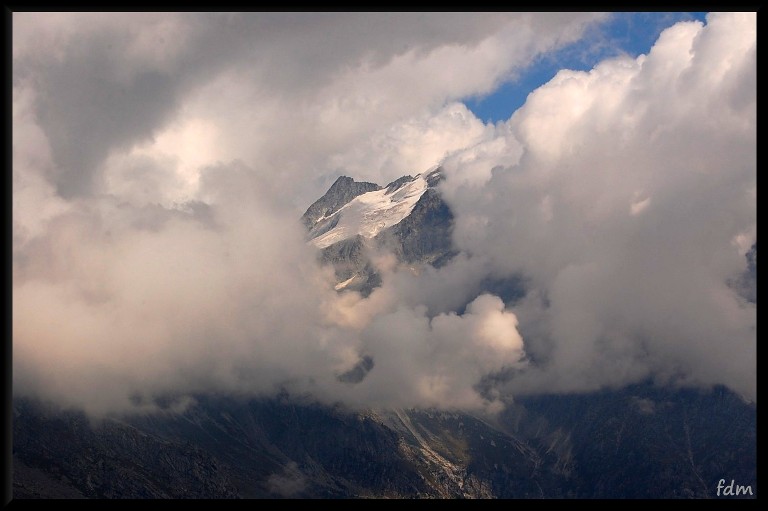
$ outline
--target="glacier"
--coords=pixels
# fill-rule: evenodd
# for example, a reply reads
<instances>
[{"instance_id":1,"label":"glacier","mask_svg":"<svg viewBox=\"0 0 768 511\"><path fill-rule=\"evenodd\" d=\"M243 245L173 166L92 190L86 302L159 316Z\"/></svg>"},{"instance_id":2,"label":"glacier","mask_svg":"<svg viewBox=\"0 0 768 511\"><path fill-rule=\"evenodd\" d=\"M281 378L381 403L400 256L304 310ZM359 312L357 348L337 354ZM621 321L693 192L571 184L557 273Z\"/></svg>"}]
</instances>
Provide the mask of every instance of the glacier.
<instances>
[{"instance_id":1,"label":"glacier","mask_svg":"<svg viewBox=\"0 0 768 511\"><path fill-rule=\"evenodd\" d=\"M365 193L356 197L333 214L318 219L310 234L312 244L321 249L358 234L366 238L373 238L381 231L398 223L409 215L421 197L429 189L428 173L418 175L410 181L393 190L389 187ZM335 222L332 229L324 229Z\"/></svg>"}]
</instances>

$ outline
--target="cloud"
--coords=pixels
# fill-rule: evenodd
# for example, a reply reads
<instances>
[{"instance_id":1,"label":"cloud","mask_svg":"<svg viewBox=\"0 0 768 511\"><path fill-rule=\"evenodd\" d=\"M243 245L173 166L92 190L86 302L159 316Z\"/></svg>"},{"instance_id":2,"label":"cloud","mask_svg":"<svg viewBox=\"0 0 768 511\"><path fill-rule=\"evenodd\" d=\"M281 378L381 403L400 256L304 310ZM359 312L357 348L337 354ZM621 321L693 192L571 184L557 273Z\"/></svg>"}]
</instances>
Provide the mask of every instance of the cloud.
<instances>
[{"instance_id":1,"label":"cloud","mask_svg":"<svg viewBox=\"0 0 768 511\"><path fill-rule=\"evenodd\" d=\"M72 204L72 210L49 221L45 235L36 237L17 249L14 268L14 375L20 388L38 390L64 403L81 405L96 413L128 406L135 395L170 395L180 389L191 392L249 389L255 393L273 391L276 384L313 375L316 366L320 372L335 362L336 342L342 343L343 335L324 342L316 326L323 322L317 305L336 296L304 243L299 225L273 213L270 197L262 195L245 167L234 165L208 168L202 178L208 206L179 210L153 206L137 207L108 198Z\"/></svg>"},{"instance_id":2,"label":"cloud","mask_svg":"<svg viewBox=\"0 0 768 511\"><path fill-rule=\"evenodd\" d=\"M282 473L276 473L271 475L267 481L267 490L286 498L298 495L306 488L307 484L306 478L300 470L296 462L289 462L285 467Z\"/></svg>"},{"instance_id":3,"label":"cloud","mask_svg":"<svg viewBox=\"0 0 768 511\"><path fill-rule=\"evenodd\" d=\"M502 14L232 13L14 13L13 268L14 391L17 395L34 394L96 414L154 408L156 398L199 392L271 393L281 388L331 401L351 391L336 378L366 354L368 331L379 314L396 314L389 301L369 305L367 317L334 292L331 272L318 264L298 222L300 214L341 172L385 182L478 141L487 129L456 99L487 92L543 52L572 42L601 15ZM484 337L471 326L496 319L512 332L510 316L494 303L458 318L433 319L418 344L435 351L433 330L446 321L457 322L482 345ZM406 315L417 321L423 300L409 300ZM379 378L387 359L383 352L370 377ZM364 404L366 391L362 385L349 400ZM446 353L446 366L459 363Z\"/></svg>"},{"instance_id":4,"label":"cloud","mask_svg":"<svg viewBox=\"0 0 768 511\"><path fill-rule=\"evenodd\" d=\"M374 14L14 13L13 332L15 395L37 395L96 414L154 409L154 398L208 392L265 395L282 389L352 406L427 406L496 410L510 393L582 390L625 383L648 375L697 384L723 383L752 396L755 306L741 302L727 285L745 267L744 254L755 237L755 15L710 15L707 26L679 23L664 33L649 56L608 60L588 73L562 71L506 123L485 126L458 101L489 92L542 54L572 42L603 16L587 14ZM384 285L365 299L354 293L335 293L332 271L319 266L297 218L341 173L382 183L442 161L448 175L442 189L456 216L455 244L464 252L445 267L410 270L380 259ZM523 274L529 294L514 306L484 292L484 280ZM478 390L487 377L515 372L506 389ZM339 379L367 357L373 362L357 385Z\"/></svg>"},{"instance_id":5,"label":"cloud","mask_svg":"<svg viewBox=\"0 0 768 511\"><path fill-rule=\"evenodd\" d=\"M382 177L397 174L407 169L411 175L415 175L440 163L450 154L476 145L484 139L493 128L484 124L471 113L463 103L453 102L436 112L426 112L418 117L411 117L401 122L386 125L374 130L367 140L343 153L336 155L329 163L332 168L340 168L355 176L364 176L355 179L362 180L369 179L383 182Z\"/></svg>"},{"instance_id":6,"label":"cloud","mask_svg":"<svg viewBox=\"0 0 768 511\"><path fill-rule=\"evenodd\" d=\"M525 365L523 341L517 330L517 319L513 313L505 310L502 299L484 293L472 301L463 315L451 312L429 317L425 306L411 307L400 305L391 312L379 312L361 331L361 352L372 358L374 364L362 382L336 392L347 402L363 406L383 407L402 406L421 406L491 411L498 410L502 405L497 396L482 396L477 387L485 376Z\"/></svg>"},{"instance_id":7,"label":"cloud","mask_svg":"<svg viewBox=\"0 0 768 511\"><path fill-rule=\"evenodd\" d=\"M64 197L87 195L101 190L101 164L111 153L129 151L134 145L150 142L173 122L214 122L222 133L224 159L240 158L254 168L265 167L268 174L281 170L295 176L290 182L305 180L313 165L324 165L324 156L350 147L366 138L366 132L426 109L439 109L447 100L489 90L515 68L526 65L536 54L577 39L586 24L601 17L590 13L571 16L519 14L291 13L15 13L14 18L14 86L34 89L36 118L47 136L56 164L47 175Z\"/></svg>"},{"instance_id":8,"label":"cloud","mask_svg":"<svg viewBox=\"0 0 768 511\"><path fill-rule=\"evenodd\" d=\"M755 13L712 13L705 26L698 22L679 23L663 32L647 56L605 60L589 72L561 71L548 83L532 93L523 107L482 144L499 144L498 150L479 153L476 147L447 158L444 191L457 219L455 241L462 250L488 261L488 268L503 274L518 273L529 278L529 295L515 308L529 353L540 363L510 381L510 392L571 391L617 386L651 376L661 381L706 385L725 384L749 398L755 398L756 305L744 301L727 283L746 269L745 253L756 239L756 150ZM518 161L508 162L511 154L520 155Z\"/></svg>"}]
</instances>

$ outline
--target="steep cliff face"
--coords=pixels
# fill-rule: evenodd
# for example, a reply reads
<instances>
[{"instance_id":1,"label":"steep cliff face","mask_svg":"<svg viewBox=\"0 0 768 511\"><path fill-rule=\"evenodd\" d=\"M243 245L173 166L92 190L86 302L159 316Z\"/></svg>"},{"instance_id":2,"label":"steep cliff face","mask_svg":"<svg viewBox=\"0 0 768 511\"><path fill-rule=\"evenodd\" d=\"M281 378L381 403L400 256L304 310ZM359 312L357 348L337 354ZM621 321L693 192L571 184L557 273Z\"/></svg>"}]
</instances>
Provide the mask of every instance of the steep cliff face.
<instances>
[{"instance_id":1,"label":"steep cliff face","mask_svg":"<svg viewBox=\"0 0 768 511\"><path fill-rule=\"evenodd\" d=\"M453 248L452 243L453 216L448 206L441 198L437 190L430 188L419 199L410 215L391 228L377 235L375 239L376 246L392 252L400 260L407 263L431 264L436 267L441 266L457 253Z\"/></svg>"}]
</instances>

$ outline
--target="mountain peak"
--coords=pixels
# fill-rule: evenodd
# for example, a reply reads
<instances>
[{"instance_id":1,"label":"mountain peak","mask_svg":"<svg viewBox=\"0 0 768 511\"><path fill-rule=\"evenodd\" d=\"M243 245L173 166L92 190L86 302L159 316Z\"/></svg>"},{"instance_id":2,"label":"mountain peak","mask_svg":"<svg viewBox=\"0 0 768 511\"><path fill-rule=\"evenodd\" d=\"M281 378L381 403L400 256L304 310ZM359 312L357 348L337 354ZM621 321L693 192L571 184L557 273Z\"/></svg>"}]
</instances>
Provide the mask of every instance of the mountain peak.
<instances>
[{"instance_id":1,"label":"mountain peak","mask_svg":"<svg viewBox=\"0 0 768 511\"><path fill-rule=\"evenodd\" d=\"M442 167L438 165L432 168L423 174L423 175L427 182L430 187L434 187L441 181L446 178L445 177L442 171Z\"/></svg>"},{"instance_id":2,"label":"mountain peak","mask_svg":"<svg viewBox=\"0 0 768 511\"><path fill-rule=\"evenodd\" d=\"M388 195L395 191L401 187L406 183L413 181L415 179L411 176L407 175L401 177L387 185L385 195Z\"/></svg>"},{"instance_id":3,"label":"mountain peak","mask_svg":"<svg viewBox=\"0 0 768 511\"><path fill-rule=\"evenodd\" d=\"M381 189L378 184L366 182L356 182L353 178L346 176L340 176L336 180L322 197L313 203L302 216L301 220L307 229L312 229L319 221L332 215L356 197L365 193Z\"/></svg>"},{"instance_id":4,"label":"mountain peak","mask_svg":"<svg viewBox=\"0 0 768 511\"><path fill-rule=\"evenodd\" d=\"M339 241L358 235L368 238L373 238L380 232L398 223L409 215L416 204L429 187L426 179L421 174L415 177L404 176L394 181L384 188L368 183L376 188L354 196L343 205L335 200L342 196L345 189L335 190L331 187L321 201L330 196L330 201L335 205L333 209L321 206L313 211L313 223L308 226L313 244L319 248L325 248Z\"/></svg>"}]
</instances>

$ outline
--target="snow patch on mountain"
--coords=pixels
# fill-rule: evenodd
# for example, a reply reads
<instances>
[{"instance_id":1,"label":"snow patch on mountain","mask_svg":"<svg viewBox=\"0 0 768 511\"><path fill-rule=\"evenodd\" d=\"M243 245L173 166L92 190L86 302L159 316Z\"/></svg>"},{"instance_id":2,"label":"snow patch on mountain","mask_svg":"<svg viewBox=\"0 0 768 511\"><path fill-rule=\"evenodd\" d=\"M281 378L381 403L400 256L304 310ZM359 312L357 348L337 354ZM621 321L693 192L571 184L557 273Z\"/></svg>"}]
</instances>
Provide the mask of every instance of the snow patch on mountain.
<instances>
[{"instance_id":1,"label":"snow patch on mountain","mask_svg":"<svg viewBox=\"0 0 768 511\"><path fill-rule=\"evenodd\" d=\"M334 289L338 291L343 289L350 285L358 276L359 275L355 274L353 276L346 280L335 285Z\"/></svg>"},{"instance_id":2,"label":"snow patch on mountain","mask_svg":"<svg viewBox=\"0 0 768 511\"><path fill-rule=\"evenodd\" d=\"M320 220L317 224L338 220L334 227L313 238L310 242L319 248L325 248L337 242L359 234L366 238L372 238L385 229L397 224L409 215L421 197L429 187L427 180L428 174L419 175L395 189L388 188L369 192L356 197L333 214Z\"/></svg>"}]
</instances>

